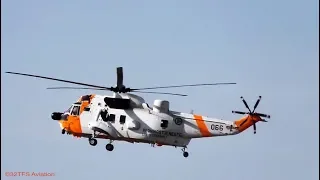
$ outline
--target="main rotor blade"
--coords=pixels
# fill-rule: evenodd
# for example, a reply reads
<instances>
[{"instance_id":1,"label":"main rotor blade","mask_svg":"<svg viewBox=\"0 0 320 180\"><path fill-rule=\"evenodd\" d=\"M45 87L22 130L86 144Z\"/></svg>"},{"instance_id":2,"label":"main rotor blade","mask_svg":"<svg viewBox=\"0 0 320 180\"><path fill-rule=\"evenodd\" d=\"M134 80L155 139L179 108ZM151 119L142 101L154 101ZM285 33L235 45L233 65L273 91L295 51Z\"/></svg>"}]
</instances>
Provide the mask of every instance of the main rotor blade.
<instances>
[{"instance_id":1,"label":"main rotor blade","mask_svg":"<svg viewBox=\"0 0 320 180\"><path fill-rule=\"evenodd\" d=\"M78 89L93 90L105 90L107 89L98 88L94 88L78 87L49 87L45 89ZM138 91L134 91L132 92L143 93L158 94L176 95L179 96L186 96L188 95L182 94L171 93L163 92L154 92Z\"/></svg>"},{"instance_id":2,"label":"main rotor blade","mask_svg":"<svg viewBox=\"0 0 320 180\"><path fill-rule=\"evenodd\" d=\"M22 73L12 72L6 72L6 73L18 75L33 77L45 79L57 81L68 83L80 85L91 87L99 88L107 90L111 90L111 88L107 87L94 85L83 83L72 81L60 79L48 77L36 75Z\"/></svg>"},{"instance_id":3,"label":"main rotor blade","mask_svg":"<svg viewBox=\"0 0 320 180\"><path fill-rule=\"evenodd\" d=\"M134 92L143 93L158 94L164 94L171 95L182 96L186 96L188 95L182 94L173 93L161 92L154 92L140 91L132 91Z\"/></svg>"},{"instance_id":4,"label":"main rotor blade","mask_svg":"<svg viewBox=\"0 0 320 180\"><path fill-rule=\"evenodd\" d=\"M212 83L210 84L196 84L180 85L166 86L150 87L144 88L140 88L130 89L133 90L139 90L154 89L169 88L185 87L196 86L202 86L217 85L222 85L237 84L235 83Z\"/></svg>"},{"instance_id":5,"label":"main rotor blade","mask_svg":"<svg viewBox=\"0 0 320 180\"><path fill-rule=\"evenodd\" d=\"M122 88L123 86L123 68L122 67L118 67L117 70L117 86L118 88Z\"/></svg>"},{"instance_id":6,"label":"main rotor blade","mask_svg":"<svg viewBox=\"0 0 320 180\"><path fill-rule=\"evenodd\" d=\"M95 90L108 90L104 88L93 88L79 87L49 87L45 89L80 89Z\"/></svg>"}]
</instances>

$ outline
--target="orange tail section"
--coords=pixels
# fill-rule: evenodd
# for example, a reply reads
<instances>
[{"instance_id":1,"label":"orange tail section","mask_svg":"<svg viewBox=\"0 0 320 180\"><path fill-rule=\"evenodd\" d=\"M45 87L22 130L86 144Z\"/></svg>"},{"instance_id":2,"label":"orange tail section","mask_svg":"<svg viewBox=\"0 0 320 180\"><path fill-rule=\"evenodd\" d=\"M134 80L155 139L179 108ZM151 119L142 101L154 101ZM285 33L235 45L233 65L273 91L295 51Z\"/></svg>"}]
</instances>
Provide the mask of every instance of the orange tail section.
<instances>
[{"instance_id":1,"label":"orange tail section","mask_svg":"<svg viewBox=\"0 0 320 180\"><path fill-rule=\"evenodd\" d=\"M242 132L250 127L256 123L260 121L263 121L260 116L253 114L255 115L248 115L244 117L240 118L242 119L237 120L234 122L235 124L238 128L239 132Z\"/></svg>"}]
</instances>

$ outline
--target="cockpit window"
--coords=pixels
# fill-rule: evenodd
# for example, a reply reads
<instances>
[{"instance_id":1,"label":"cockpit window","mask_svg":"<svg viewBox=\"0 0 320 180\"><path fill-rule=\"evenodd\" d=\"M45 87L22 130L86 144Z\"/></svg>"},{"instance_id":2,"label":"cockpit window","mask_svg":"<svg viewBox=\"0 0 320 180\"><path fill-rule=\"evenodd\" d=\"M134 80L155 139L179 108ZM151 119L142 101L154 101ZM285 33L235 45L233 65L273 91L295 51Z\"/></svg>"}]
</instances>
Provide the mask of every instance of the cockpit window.
<instances>
[{"instance_id":1,"label":"cockpit window","mask_svg":"<svg viewBox=\"0 0 320 180\"><path fill-rule=\"evenodd\" d=\"M79 115L80 107L81 106L75 105L72 110L71 115Z\"/></svg>"}]
</instances>

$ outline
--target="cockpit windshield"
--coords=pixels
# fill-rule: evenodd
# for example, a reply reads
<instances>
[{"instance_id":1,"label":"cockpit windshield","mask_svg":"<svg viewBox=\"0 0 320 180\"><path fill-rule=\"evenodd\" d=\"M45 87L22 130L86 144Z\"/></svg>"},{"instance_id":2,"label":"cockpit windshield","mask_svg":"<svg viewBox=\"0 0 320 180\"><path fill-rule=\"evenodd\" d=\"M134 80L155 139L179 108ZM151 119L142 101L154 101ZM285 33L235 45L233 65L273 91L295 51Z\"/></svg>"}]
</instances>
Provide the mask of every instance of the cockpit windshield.
<instances>
[{"instance_id":1,"label":"cockpit windshield","mask_svg":"<svg viewBox=\"0 0 320 180\"><path fill-rule=\"evenodd\" d=\"M68 108L69 109L64 112L65 114L76 115L76 116L80 114L80 109L81 103L75 102L77 103L75 103Z\"/></svg>"},{"instance_id":2,"label":"cockpit windshield","mask_svg":"<svg viewBox=\"0 0 320 180\"><path fill-rule=\"evenodd\" d=\"M71 115L77 115L75 116L79 115L80 111L80 105L74 105L72 111L71 110Z\"/></svg>"},{"instance_id":3,"label":"cockpit windshield","mask_svg":"<svg viewBox=\"0 0 320 180\"><path fill-rule=\"evenodd\" d=\"M67 110L63 113L70 113L73 106L72 104L68 109L69 110Z\"/></svg>"}]
</instances>

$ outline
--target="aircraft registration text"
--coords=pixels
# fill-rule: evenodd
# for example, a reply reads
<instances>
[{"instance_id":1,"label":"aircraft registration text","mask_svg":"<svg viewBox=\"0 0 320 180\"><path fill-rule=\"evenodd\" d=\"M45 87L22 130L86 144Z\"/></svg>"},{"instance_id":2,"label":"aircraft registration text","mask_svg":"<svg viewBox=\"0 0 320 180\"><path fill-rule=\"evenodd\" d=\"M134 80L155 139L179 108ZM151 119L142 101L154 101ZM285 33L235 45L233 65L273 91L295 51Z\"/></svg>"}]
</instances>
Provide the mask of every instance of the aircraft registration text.
<instances>
[{"instance_id":1,"label":"aircraft registration text","mask_svg":"<svg viewBox=\"0 0 320 180\"><path fill-rule=\"evenodd\" d=\"M211 130L222 131L223 131L223 125L219 125L211 124Z\"/></svg>"},{"instance_id":2,"label":"aircraft registration text","mask_svg":"<svg viewBox=\"0 0 320 180\"><path fill-rule=\"evenodd\" d=\"M166 136L181 137L182 137L182 133L176 132L164 131L160 130L144 129L143 130L143 134L147 135L145 134L149 133L150 136L162 137L165 138Z\"/></svg>"}]
</instances>

